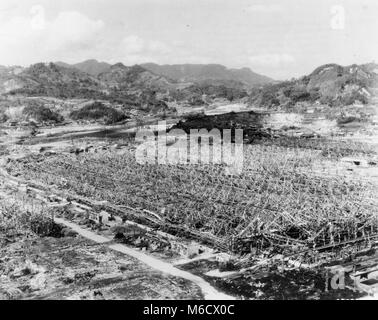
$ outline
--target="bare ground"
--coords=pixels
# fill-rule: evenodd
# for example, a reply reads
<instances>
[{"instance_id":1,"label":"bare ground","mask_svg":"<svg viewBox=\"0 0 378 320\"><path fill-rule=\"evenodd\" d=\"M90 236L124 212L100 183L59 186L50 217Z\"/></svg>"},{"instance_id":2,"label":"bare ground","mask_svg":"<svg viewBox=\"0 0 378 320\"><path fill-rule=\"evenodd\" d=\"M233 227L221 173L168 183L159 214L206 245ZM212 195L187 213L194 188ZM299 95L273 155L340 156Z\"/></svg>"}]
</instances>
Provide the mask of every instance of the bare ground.
<instances>
[{"instance_id":1,"label":"bare ground","mask_svg":"<svg viewBox=\"0 0 378 320\"><path fill-rule=\"evenodd\" d=\"M189 281L179 278L170 276L153 270L144 264L129 256L112 251L104 246L96 244L78 237L46 238L33 237L9 242L0 249L0 299L78 299L82 300L103 299L124 299L128 300L139 299L203 299L200 289Z\"/></svg>"}]
</instances>

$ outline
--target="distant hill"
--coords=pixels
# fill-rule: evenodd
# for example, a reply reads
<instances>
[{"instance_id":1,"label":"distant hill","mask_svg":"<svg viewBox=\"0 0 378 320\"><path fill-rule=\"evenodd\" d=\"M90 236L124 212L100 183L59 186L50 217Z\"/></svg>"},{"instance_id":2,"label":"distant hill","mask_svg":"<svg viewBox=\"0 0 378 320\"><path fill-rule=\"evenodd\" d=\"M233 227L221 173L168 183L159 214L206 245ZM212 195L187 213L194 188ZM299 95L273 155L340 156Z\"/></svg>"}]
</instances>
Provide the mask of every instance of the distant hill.
<instances>
[{"instance_id":1,"label":"distant hill","mask_svg":"<svg viewBox=\"0 0 378 320\"><path fill-rule=\"evenodd\" d=\"M248 68L234 69L229 69L222 65L216 64L192 64L170 65L160 65L153 63L145 63L140 66L155 74L180 82L201 82L210 80L228 82L238 82L250 86L259 85L274 81L268 77L255 73ZM74 68L87 73L93 76L97 76L102 73L109 71L112 65L105 62L100 62L94 59L90 59L76 64L69 64L62 62L55 63L60 66Z\"/></svg>"},{"instance_id":2,"label":"distant hill","mask_svg":"<svg viewBox=\"0 0 378 320\"><path fill-rule=\"evenodd\" d=\"M158 97L158 93L166 93L170 89L175 87L175 83L161 76L156 75L145 69L139 66L127 67L120 63L114 65L96 77L72 67L60 66L54 63L38 63L24 69L18 74L13 74L8 71L1 73L6 75L3 82L0 81L0 93L17 94L27 96L47 96L61 98L77 98L107 100L135 108L145 109L148 111L159 112L168 108L166 104Z\"/></svg>"},{"instance_id":3,"label":"distant hill","mask_svg":"<svg viewBox=\"0 0 378 320\"><path fill-rule=\"evenodd\" d=\"M97 76L93 76L87 73L72 67L68 67L64 64L46 63L37 63L16 73L8 68L0 68L0 78L3 82L0 81L0 92L5 93L9 92L22 93L33 95L47 95L59 97L83 97L87 93L105 96L111 94L112 90L120 90L124 93L128 92L132 93L149 89L157 91L166 91L171 88L175 87L175 82L154 74L147 70L139 66L126 67L122 63L118 63L108 68Z\"/></svg>"},{"instance_id":4,"label":"distant hill","mask_svg":"<svg viewBox=\"0 0 378 320\"><path fill-rule=\"evenodd\" d=\"M170 90L174 90L178 87L176 83L164 77L154 74L151 72L138 65L129 67L122 64L122 63L118 63L113 65L106 71L98 75L98 80L105 85L108 89L110 100L120 103L137 106L137 107L155 112L168 109L166 102L169 98L169 94Z\"/></svg>"},{"instance_id":5,"label":"distant hill","mask_svg":"<svg viewBox=\"0 0 378 320\"><path fill-rule=\"evenodd\" d=\"M241 82L250 86L259 85L274 81L268 77L255 73L248 68L236 69L229 69L222 65L216 64L189 64L167 65L160 65L152 63L141 64L141 66L157 74L182 82L199 82L209 80L229 80L239 82Z\"/></svg>"},{"instance_id":6,"label":"distant hill","mask_svg":"<svg viewBox=\"0 0 378 320\"><path fill-rule=\"evenodd\" d=\"M128 67L120 63L110 66L107 70L98 75L98 79L113 88L124 89L124 90L133 89L148 89L161 90L165 91L176 86L176 82L161 76L153 73L138 65Z\"/></svg>"},{"instance_id":7,"label":"distant hill","mask_svg":"<svg viewBox=\"0 0 378 320\"><path fill-rule=\"evenodd\" d=\"M53 63L38 63L12 74L8 74L8 77L0 81L0 93L15 93L33 96L49 96L61 98L68 98L77 97L84 98L89 97L98 98L103 95L102 92L105 88L100 81L86 73L80 71L76 69L59 66Z\"/></svg>"},{"instance_id":8,"label":"distant hill","mask_svg":"<svg viewBox=\"0 0 378 320\"><path fill-rule=\"evenodd\" d=\"M97 76L101 73L105 72L109 70L111 66L111 64L104 62L100 62L94 59L90 59L79 63L73 64L69 64L62 62L57 62L55 63L59 66L75 68L81 71L89 74L93 76Z\"/></svg>"},{"instance_id":9,"label":"distant hill","mask_svg":"<svg viewBox=\"0 0 378 320\"><path fill-rule=\"evenodd\" d=\"M378 85L378 66L373 64L342 66L335 64L326 64L315 69L311 74L292 81L285 81L273 84L267 84L261 88L255 89L250 93L250 103L256 106L263 107L291 107L300 102L306 102L313 103L317 102L331 106L338 106L349 105L358 102L365 104L371 102L374 97L374 92Z\"/></svg>"}]
</instances>

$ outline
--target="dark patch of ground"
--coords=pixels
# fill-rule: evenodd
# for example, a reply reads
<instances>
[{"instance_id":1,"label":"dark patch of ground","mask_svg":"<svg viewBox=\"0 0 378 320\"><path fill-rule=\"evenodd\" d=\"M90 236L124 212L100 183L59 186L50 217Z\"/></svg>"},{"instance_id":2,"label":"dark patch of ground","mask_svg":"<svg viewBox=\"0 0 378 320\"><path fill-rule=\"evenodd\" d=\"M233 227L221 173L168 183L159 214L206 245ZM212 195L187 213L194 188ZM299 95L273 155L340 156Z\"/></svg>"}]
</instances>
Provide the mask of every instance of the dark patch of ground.
<instances>
[{"instance_id":1,"label":"dark patch of ground","mask_svg":"<svg viewBox=\"0 0 378 320\"><path fill-rule=\"evenodd\" d=\"M207 272L218 267L216 262L202 261L197 261L190 264L183 266L182 269L201 276L219 290L231 295L237 296L244 299L277 300L317 300L354 299L367 295L349 289L337 290L332 290L328 282L328 291L326 291L326 277L324 273L316 270L288 270L284 271L274 270L264 270L258 273L247 273L237 278L216 278L203 275Z\"/></svg>"}]
</instances>

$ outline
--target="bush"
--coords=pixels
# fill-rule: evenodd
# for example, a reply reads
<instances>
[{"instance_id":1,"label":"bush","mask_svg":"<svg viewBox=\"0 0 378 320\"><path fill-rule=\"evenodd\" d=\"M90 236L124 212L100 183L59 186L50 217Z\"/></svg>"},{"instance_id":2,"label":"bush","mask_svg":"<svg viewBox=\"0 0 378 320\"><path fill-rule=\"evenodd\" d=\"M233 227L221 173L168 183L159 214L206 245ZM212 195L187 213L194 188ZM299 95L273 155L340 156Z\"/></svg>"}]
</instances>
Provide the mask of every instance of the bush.
<instances>
[{"instance_id":1,"label":"bush","mask_svg":"<svg viewBox=\"0 0 378 320\"><path fill-rule=\"evenodd\" d=\"M20 106L16 106L18 107L12 107L8 108L5 112L5 116L7 117L7 120L14 121L22 121L24 116L23 115L23 110L24 108Z\"/></svg>"},{"instance_id":2,"label":"bush","mask_svg":"<svg viewBox=\"0 0 378 320\"><path fill-rule=\"evenodd\" d=\"M13 235L19 236L21 233L31 231L41 237L62 237L62 227L54 222L51 216L51 213L43 210L43 209L31 212L29 211L25 211L20 207L19 203L0 201L0 234ZM1 246L1 238L0 240L0 248Z\"/></svg>"},{"instance_id":3,"label":"bush","mask_svg":"<svg viewBox=\"0 0 378 320\"><path fill-rule=\"evenodd\" d=\"M52 218L47 216L44 214L39 213L37 214L31 214L30 219L30 228L33 232L42 237L58 237L58 238L63 236L62 230L63 228L59 225L54 222Z\"/></svg>"},{"instance_id":4,"label":"bush","mask_svg":"<svg viewBox=\"0 0 378 320\"><path fill-rule=\"evenodd\" d=\"M30 119L30 118L34 119L38 122L44 122L48 121L61 122L63 121L63 117L59 114L42 105L36 105L32 104L27 106L23 109L23 115Z\"/></svg>"},{"instance_id":5,"label":"bush","mask_svg":"<svg viewBox=\"0 0 378 320\"><path fill-rule=\"evenodd\" d=\"M342 117L337 119L337 123L338 125L342 125L350 123L357 121L359 121L359 118L352 116L348 116L346 117Z\"/></svg>"},{"instance_id":6,"label":"bush","mask_svg":"<svg viewBox=\"0 0 378 320\"><path fill-rule=\"evenodd\" d=\"M359 92L358 91L354 91L346 95L339 98L339 104L342 105L351 105L358 101L362 103L363 104L367 104L368 102L368 98Z\"/></svg>"},{"instance_id":7,"label":"bush","mask_svg":"<svg viewBox=\"0 0 378 320\"><path fill-rule=\"evenodd\" d=\"M4 111L0 111L0 123L6 122L8 120L8 116L6 115Z\"/></svg>"},{"instance_id":8,"label":"bush","mask_svg":"<svg viewBox=\"0 0 378 320\"><path fill-rule=\"evenodd\" d=\"M106 106L100 102L93 102L95 103L82 107L81 109L71 112L70 117L74 120L103 120L107 124L112 124L123 120L127 118L123 113L111 107Z\"/></svg>"},{"instance_id":9,"label":"bush","mask_svg":"<svg viewBox=\"0 0 378 320\"><path fill-rule=\"evenodd\" d=\"M293 103L294 104L298 102L303 101L309 100L310 96L310 94L306 89L304 86L293 85L284 89L283 92L286 97L290 98Z\"/></svg>"}]
</instances>

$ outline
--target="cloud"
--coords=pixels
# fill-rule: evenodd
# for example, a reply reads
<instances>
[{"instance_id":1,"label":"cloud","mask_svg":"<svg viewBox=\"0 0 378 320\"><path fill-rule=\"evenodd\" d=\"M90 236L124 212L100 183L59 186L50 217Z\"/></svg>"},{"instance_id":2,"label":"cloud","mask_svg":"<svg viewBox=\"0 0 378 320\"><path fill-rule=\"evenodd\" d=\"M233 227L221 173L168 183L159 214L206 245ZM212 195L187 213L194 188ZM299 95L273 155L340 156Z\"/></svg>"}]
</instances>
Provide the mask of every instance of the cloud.
<instances>
[{"instance_id":1,"label":"cloud","mask_svg":"<svg viewBox=\"0 0 378 320\"><path fill-rule=\"evenodd\" d=\"M143 39L136 35L132 35L124 38L121 42L121 48L125 54L147 53L164 54L169 53L171 50L168 45L160 41L154 40L147 40Z\"/></svg>"},{"instance_id":2,"label":"cloud","mask_svg":"<svg viewBox=\"0 0 378 320\"><path fill-rule=\"evenodd\" d=\"M52 19L47 19L44 7L39 5L31 7L28 16L15 16L4 22L0 22L0 41L1 45L0 56L0 64L13 65L13 64L24 65L42 61L64 61L72 63L91 58L95 58L112 62L117 62L121 61L127 64L133 64L152 61L157 62L167 59L171 56L173 51L169 45L156 39L152 40L142 38L134 34L122 36L108 32L105 23L101 20L95 20L77 11L61 11Z\"/></svg>"},{"instance_id":3,"label":"cloud","mask_svg":"<svg viewBox=\"0 0 378 320\"><path fill-rule=\"evenodd\" d=\"M135 54L140 53L144 50L145 46L145 41L139 37L135 35L124 37L120 44L121 48L120 49L122 50L124 54Z\"/></svg>"},{"instance_id":4,"label":"cloud","mask_svg":"<svg viewBox=\"0 0 378 320\"><path fill-rule=\"evenodd\" d=\"M31 28L35 30L41 30L45 28L46 26L45 11L44 7L40 5L35 5L37 6L33 6L30 10L32 17L30 21Z\"/></svg>"},{"instance_id":5,"label":"cloud","mask_svg":"<svg viewBox=\"0 0 378 320\"><path fill-rule=\"evenodd\" d=\"M256 4L248 7L246 9L247 12L256 13L266 13L279 12L283 10L282 6L277 4Z\"/></svg>"},{"instance_id":6,"label":"cloud","mask_svg":"<svg viewBox=\"0 0 378 320\"><path fill-rule=\"evenodd\" d=\"M2 48L0 51L0 64L17 64L26 65L38 61L47 61L62 56L71 56L88 47L95 47L98 42L100 34L103 30L105 25L103 21L99 20L93 20L77 11L70 11L60 12L53 20L46 20L44 7L40 6L32 6L29 16L16 16L7 21L0 23L0 41Z\"/></svg>"},{"instance_id":7,"label":"cloud","mask_svg":"<svg viewBox=\"0 0 378 320\"><path fill-rule=\"evenodd\" d=\"M132 64L153 61L151 62L155 62L162 58L166 55L172 52L172 49L166 44L160 41L143 39L137 35L131 35L124 37L116 48L115 53L116 57L112 58L113 61L117 60L125 62L127 64Z\"/></svg>"},{"instance_id":8,"label":"cloud","mask_svg":"<svg viewBox=\"0 0 378 320\"><path fill-rule=\"evenodd\" d=\"M134 33L123 30L119 32L113 32L112 27L107 27L102 20L93 19L78 11L61 11L52 17L48 16L44 6L39 5L31 7L24 15L19 14L0 20L0 41L1 45L0 56L0 65L22 65L26 66L36 62L61 61L73 63L92 58L112 62L110 63L121 62L130 65L146 62L167 63L203 63L213 61L207 56L200 56L195 48L185 45L181 47L174 43L166 43L155 38L146 38Z\"/></svg>"},{"instance_id":9,"label":"cloud","mask_svg":"<svg viewBox=\"0 0 378 320\"><path fill-rule=\"evenodd\" d=\"M148 42L148 50L152 52L155 52L161 54L167 54L172 52L172 49L166 44L160 41L155 40Z\"/></svg>"},{"instance_id":10,"label":"cloud","mask_svg":"<svg viewBox=\"0 0 378 320\"><path fill-rule=\"evenodd\" d=\"M290 64L295 62L295 60L293 56L289 54L283 53L285 54L264 54L251 56L249 57L249 61L252 65L261 66L270 66L275 67L284 64Z\"/></svg>"},{"instance_id":11,"label":"cloud","mask_svg":"<svg viewBox=\"0 0 378 320\"><path fill-rule=\"evenodd\" d=\"M103 29L105 25L103 21L99 20L92 20L80 13L75 11L70 12L61 12L53 22L49 24L48 29L49 39L49 44L53 45L56 48L63 47L67 45L82 43L89 43L93 44L96 40L99 34Z\"/></svg>"}]
</instances>

